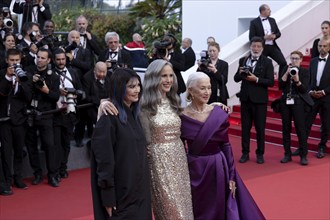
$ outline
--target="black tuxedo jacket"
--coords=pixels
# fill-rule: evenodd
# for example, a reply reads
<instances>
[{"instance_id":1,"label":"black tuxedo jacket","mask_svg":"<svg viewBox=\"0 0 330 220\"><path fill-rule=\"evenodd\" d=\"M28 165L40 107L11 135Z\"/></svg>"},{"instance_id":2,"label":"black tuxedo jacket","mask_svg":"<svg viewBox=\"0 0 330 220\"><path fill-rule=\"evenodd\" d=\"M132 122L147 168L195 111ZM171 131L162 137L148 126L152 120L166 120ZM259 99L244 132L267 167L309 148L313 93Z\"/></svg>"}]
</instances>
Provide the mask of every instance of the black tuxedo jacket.
<instances>
[{"instance_id":1,"label":"black tuxedo jacket","mask_svg":"<svg viewBox=\"0 0 330 220\"><path fill-rule=\"evenodd\" d=\"M8 81L5 77L7 69L2 69L0 72L0 118L10 117L10 119L13 125L21 125L26 121L27 117L27 105L30 104L32 97L32 92L33 88L32 83L32 75L27 72L28 80L24 82L18 82L18 89L16 93L12 81ZM9 114L7 113L9 108Z\"/></svg>"},{"instance_id":2,"label":"black tuxedo jacket","mask_svg":"<svg viewBox=\"0 0 330 220\"><path fill-rule=\"evenodd\" d=\"M189 69L190 68L195 65L196 57L195 53L191 47L190 47L184 51L184 54L183 52L185 62L183 71L185 71Z\"/></svg>"},{"instance_id":3,"label":"black tuxedo jacket","mask_svg":"<svg viewBox=\"0 0 330 220\"><path fill-rule=\"evenodd\" d=\"M242 81L241 86L240 94L239 96L241 101L250 101L253 103L260 103L260 104L268 102L268 87L272 87L274 84L274 68L271 60L266 57L261 55L258 60L254 69L253 74L259 78L258 83L254 82L250 82L243 78L239 72L240 69L238 69L234 77L234 82L238 82ZM247 57L242 57L239 61L239 66L240 67L245 66L247 61Z\"/></svg>"},{"instance_id":4,"label":"black tuxedo jacket","mask_svg":"<svg viewBox=\"0 0 330 220\"><path fill-rule=\"evenodd\" d=\"M94 72L92 70L85 74L85 75L82 82L83 88L83 89L86 93L86 102L89 103L93 103L93 107L92 107L88 109L88 115L92 120L95 124L96 123L98 108L100 104L100 100L103 99L108 98L110 93L110 81L108 75L105 79L105 81L103 85L95 79Z\"/></svg>"},{"instance_id":5,"label":"black tuxedo jacket","mask_svg":"<svg viewBox=\"0 0 330 220\"><path fill-rule=\"evenodd\" d=\"M119 65L123 64L127 65L128 68L132 68L131 63L131 59L130 54L127 50L121 49L118 53L118 58L117 62ZM109 57L109 49L106 49L102 51L99 57L99 61L101 61L105 62Z\"/></svg>"},{"instance_id":6,"label":"black tuxedo jacket","mask_svg":"<svg viewBox=\"0 0 330 220\"><path fill-rule=\"evenodd\" d=\"M31 4L23 3L19 3L15 2L13 6L13 12L14 12L18 14L23 14L23 24L27 22L31 22L32 21L32 17L33 5ZM40 7L38 4L38 22L40 25L40 29L43 29L44 23L47 20L51 20L52 16L49 5L47 3L43 3L43 5L45 8L46 9L42 12L40 11Z\"/></svg>"},{"instance_id":7,"label":"black tuxedo jacket","mask_svg":"<svg viewBox=\"0 0 330 220\"><path fill-rule=\"evenodd\" d=\"M250 22L249 33L249 37L250 41L253 37L257 36L263 38L264 38L265 35L261 19L260 17L257 17ZM272 33L276 35L276 37L274 40L274 46L278 47L276 40L277 39L281 36L281 33L278 27L275 19L271 17L268 17L269 22L271 27Z\"/></svg>"},{"instance_id":8,"label":"black tuxedo jacket","mask_svg":"<svg viewBox=\"0 0 330 220\"><path fill-rule=\"evenodd\" d=\"M321 78L319 86L317 88L316 83L317 69L319 61L318 62L318 57L316 57L311 60L309 70L311 75L311 79L310 90L324 90L326 96L325 96L318 100L326 102L330 102L330 60L330 56L328 56Z\"/></svg>"},{"instance_id":9,"label":"black tuxedo jacket","mask_svg":"<svg viewBox=\"0 0 330 220\"><path fill-rule=\"evenodd\" d=\"M92 68L91 61L92 57L90 57L90 52L88 49L84 49L81 47L79 47L77 53L76 52L76 57L72 59L69 63L69 64L78 74L80 78L81 80L83 76L86 72L87 72Z\"/></svg>"},{"instance_id":10,"label":"black tuxedo jacket","mask_svg":"<svg viewBox=\"0 0 330 220\"><path fill-rule=\"evenodd\" d=\"M181 74L181 71L184 71L185 59L180 50L176 50L171 54L171 58L169 61L172 65L173 66L173 70L177 78L178 86L178 94L183 93L186 91L186 86L184 82L183 78Z\"/></svg>"}]
</instances>

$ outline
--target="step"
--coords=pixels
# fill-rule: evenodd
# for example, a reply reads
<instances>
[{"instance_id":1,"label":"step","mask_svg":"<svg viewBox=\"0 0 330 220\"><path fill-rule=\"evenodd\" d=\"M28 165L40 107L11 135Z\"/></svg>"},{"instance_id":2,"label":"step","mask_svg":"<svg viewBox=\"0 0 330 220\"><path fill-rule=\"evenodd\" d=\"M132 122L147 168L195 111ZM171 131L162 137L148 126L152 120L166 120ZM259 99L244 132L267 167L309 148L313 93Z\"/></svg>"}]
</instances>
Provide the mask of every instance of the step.
<instances>
[{"instance_id":1,"label":"step","mask_svg":"<svg viewBox=\"0 0 330 220\"><path fill-rule=\"evenodd\" d=\"M282 121L281 119L273 118L268 117L266 120L266 129L268 129L276 131L282 131ZM313 138L320 139L320 125L314 124L311 129L309 136ZM231 124L236 125L240 125L241 123L240 114L238 113L232 113L229 120ZM292 133L296 134L296 131L293 120L292 122ZM329 139L330 141L330 136Z\"/></svg>"},{"instance_id":2,"label":"step","mask_svg":"<svg viewBox=\"0 0 330 220\"><path fill-rule=\"evenodd\" d=\"M266 129L265 136L265 141L268 142L277 144L281 146L282 144L282 134L281 132L268 129ZM231 124L229 128L229 134L232 135L236 136L241 137L241 127L242 126L238 125ZM318 147L319 139L312 138L308 138L308 149L313 151L317 151ZM296 135L295 134L291 134L291 146L294 147L298 147L298 139ZM254 127L252 127L251 132L251 139L256 139L256 133ZM330 149L328 146L326 149L326 153L330 153Z\"/></svg>"},{"instance_id":3,"label":"step","mask_svg":"<svg viewBox=\"0 0 330 220\"><path fill-rule=\"evenodd\" d=\"M267 119L268 117L270 118L281 119L281 117L280 113L277 113L273 112L273 111L270 106L267 106ZM231 115L234 114L233 116L235 115L234 113L238 113L240 117L240 109L241 109L240 105L237 105L233 106L233 112L232 111ZM315 120L314 119L314 124L316 125L320 125L321 123L321 121L319 116L318 114ZM239 117L239 121L240 119Z\"/></svg>"}]
</instances>

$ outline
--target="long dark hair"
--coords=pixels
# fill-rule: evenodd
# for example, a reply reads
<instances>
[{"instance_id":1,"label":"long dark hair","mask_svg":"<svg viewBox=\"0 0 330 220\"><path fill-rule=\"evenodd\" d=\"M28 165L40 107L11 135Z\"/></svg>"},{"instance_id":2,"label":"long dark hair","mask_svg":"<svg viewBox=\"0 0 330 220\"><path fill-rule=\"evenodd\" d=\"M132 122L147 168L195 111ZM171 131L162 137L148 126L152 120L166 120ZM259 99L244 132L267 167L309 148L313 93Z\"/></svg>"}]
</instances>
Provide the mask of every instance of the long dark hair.
<instances>
[{"instance_id":1,"label":"long dark hair","mask_svg":"<svg viewBox=\"0 0 330 220\"><path fill-rule=\"evenodd\" d=\"M130 69L126 68L117 68L113 73L110 78L110 93L109 95L110 99L119 111L119 119L121 123L126 124L127 122L127 115L125 109L125 105L123 101L125 96L126 96L126 86L129 81L133 78L135 78L139 81L141 88L139 95L139 100L131 105L131 108L135 119L137 119L138 115L140 111L139 103L142 93L142 85L141 80L138 74L134 71Z\"/></svg>"}]
</instances>

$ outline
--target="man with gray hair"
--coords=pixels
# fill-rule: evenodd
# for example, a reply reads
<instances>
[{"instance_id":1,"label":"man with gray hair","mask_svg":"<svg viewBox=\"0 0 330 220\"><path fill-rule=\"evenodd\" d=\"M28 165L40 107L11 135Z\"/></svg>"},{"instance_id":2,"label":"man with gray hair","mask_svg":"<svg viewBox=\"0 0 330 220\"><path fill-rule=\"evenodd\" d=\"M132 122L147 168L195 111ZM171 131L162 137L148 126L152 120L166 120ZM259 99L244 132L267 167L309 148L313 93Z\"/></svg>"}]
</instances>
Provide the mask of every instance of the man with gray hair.
<instances>
[{"instance_id":1,"label":"man with gray hair","mask_svg":"<svg viewBox=\"0 0 330 220\"><path fill-rule=\"evenodd\" d=\"M143 43L141 35L137 33L134 33L132 36L133 41L132 42L128 42L124 47L124 49L128 51L130 53L131 59L131 63L132 67L145 68L147 68L149 64L149 60L147 54L144 43Z\"/></svg>"},{"instance_id":2,"label":"man with gray hair","mask_svg":"<svg viewBox=\"0 0 330 220\"><path fill-rule=\"evenodd\" d=\"M183 54L185 58L184 71L185 71L194 66L196 60L196 56L194 51L191 46L192 44L192 40L189 38L184 38L181 45L183 50Z\"/></svg>"},{"instance_id":3,"label":"man with gray hair","mask_svg":"<svg viewBox=\"0 0 330 220\"><path fill-rule=\"evenodd\" d=\"M107 65L108 71L110 75L117 67L126 67L130 68L131 66L130 55L128 51L119 48L119 35L115 32L107 32L105 36L105 42L107 45L109 47L102 52L101 53L99 57L99 61L104 61Z\"/></svg>"}]
</instances>

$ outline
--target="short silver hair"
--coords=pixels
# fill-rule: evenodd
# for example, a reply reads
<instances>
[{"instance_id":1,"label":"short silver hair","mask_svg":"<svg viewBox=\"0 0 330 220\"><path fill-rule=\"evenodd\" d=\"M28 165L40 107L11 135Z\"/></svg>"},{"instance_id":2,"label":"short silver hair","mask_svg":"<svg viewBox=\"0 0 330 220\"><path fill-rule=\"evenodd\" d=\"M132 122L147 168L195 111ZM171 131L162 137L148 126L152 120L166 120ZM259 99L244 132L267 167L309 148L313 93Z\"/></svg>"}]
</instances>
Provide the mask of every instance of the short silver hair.
<instances>
[{"instance_id":1,"label":"short silver hair","mask_svg":"<svg viewBox=\"0 0 330 220\"><path fill-rule=\"evenodd\" d=\"M206 79L210 80L209 76L207 75L203 72L194 72L190 74L187 80L186 87L187 87L186 96L187 101L191 101L191 94L189 92L189 88L191 88L195 86L196 86L197 82L202 79Z\"/></svg>"},{"instance_id":2,"label":"short silver hair","mask_svg":"<svg viewBox=\"0 0 330 220\"><path fill-rule=\"evenodd\" d=\"M103 39L105 39L105 43L108 44L109 39L115 37L117 37L118 38L118 42L119 40L120 39L118 34L115 32L108 32L105 34L105 38Z\"/></svg>"}]
</instances>

